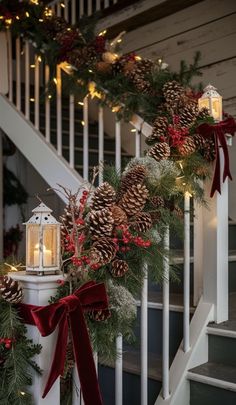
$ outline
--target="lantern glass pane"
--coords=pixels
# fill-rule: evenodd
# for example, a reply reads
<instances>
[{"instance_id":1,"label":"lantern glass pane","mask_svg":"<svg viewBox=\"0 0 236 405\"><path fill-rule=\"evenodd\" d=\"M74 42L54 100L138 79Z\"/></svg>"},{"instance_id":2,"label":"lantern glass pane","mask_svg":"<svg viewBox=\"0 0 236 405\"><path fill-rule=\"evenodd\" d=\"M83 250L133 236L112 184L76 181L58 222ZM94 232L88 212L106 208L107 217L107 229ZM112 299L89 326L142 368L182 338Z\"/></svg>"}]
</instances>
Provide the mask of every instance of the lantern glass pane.
<instances>
[{"instance_id":1,"label":"lantern glass pane","mask_svg":"<svg viewBox=\"0 0 236 405\"><path fill-rule=\"evenodd\" d=\"M209 99L207 98L200 98L198 101L199 110L204 109L202 108L207 108L209 111L210 109Z\"/></svg>"},{"instance_id":2,"label":"lantern glass pane","mask_svg":"<svg viewBox=\"0 0 236 405\"><path fill-rule=\"evenodd\" d=\"M26 263L27 267L39 267L39 225L31 224L27 226L27 243L26 254L27 252Z\"/></svg>"},{"instance_id":3,"label":"lantern glass pane","mask_svg":"<svg viewBox=\"0 0 236 405\"><path fill-rule=\"evenodd\" d=\"M215 120L220 121L221 119L221 99L219 98L212 98L212 115Z\"/></svg>"},{"instance_id":4,"label":"lantern glass pane","mask_svg":"<svg viewBox=\"0 0 236 405\"><path fill-rule=\"evenodd\" d=\"M43 267L54 267L58 265L57 239L57 230L58 226L56 225L46 225L44 226L43 227Z\"/></svg>"}]
</instances>

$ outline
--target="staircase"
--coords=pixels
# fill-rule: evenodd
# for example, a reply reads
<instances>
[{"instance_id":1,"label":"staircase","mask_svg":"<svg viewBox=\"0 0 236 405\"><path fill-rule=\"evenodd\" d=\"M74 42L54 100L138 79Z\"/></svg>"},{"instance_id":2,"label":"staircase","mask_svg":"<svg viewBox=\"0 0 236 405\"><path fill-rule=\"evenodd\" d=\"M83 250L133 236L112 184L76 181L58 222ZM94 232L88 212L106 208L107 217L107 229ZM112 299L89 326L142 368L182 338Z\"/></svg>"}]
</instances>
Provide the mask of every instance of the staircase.
<instances>
[{"instance_id":1,"label":"staircase","mask_svg":"<svg viewBox=\"0 0 236 405\"><path fill-rule=\"evenodd\" d=\"M186 227L185 238L192 234L190 250L194 251L189 270L184 259L183 245L171 234L170 246L175 250L174 263L179 265L179 283L169 283L170 294L146 280L142 291L137 299L138 315L137 324L134 332L137 338L136 346L123 345L124 355L117 359L116 364L108 365L100 364L98 373L105 405L151 405L155 404L193 405L200 403L208 405L213 389L216 401L221 397L221 405L224 400L217 392L221 390L225 396L225 404L231 405L235 381L232 377L235 361L230 359L235 339L235 326L232 320L219 326L211 324L206 328L201 316L201 307L197 306L199 297L196 291L198 287L196 280L200 276L199 257L214 256L227 248L225 234L221 230L223 221L227 215L222 213L220 201L227 202L227 190L223 189L222 198L218 196L213 200L210 212L216 212L217 224L211 230L213 237L204 231L204 226L210 228L206 220L201 230L194 225L194 231ZM97 107L97 119L90 116L91 101L89 97L78 101L73 94L67 97L61 93L63 76L60 66L57 69L56 86L56 98L48 99L42 91L47 81L48 67L38 60L33 48L27 43L22 56L20 38L16 41L16 58L12 59L12 53L9 54L9 73L10 79L9 98L0 94L0 126L49 184L52 188L59 182L74 190L85 180L89 180L89 173L92 167L102 161L114 164L119 170L123 161L133 155L122 142L122 123L112 122L114 135L107 130L104 109ZM233 309L236 290L235 264L236 257L233 253L236 223L229 222L229 290L232 295L230 304ZM186 327L188 316L192 319L189 332L198 330L204 341L204 349L197 360L193 353L198 350L199 342L195 342L188 351L184 352L181 342L189 333ZM132 122L133 138L129 132L129 138L136 156L140 156L142 136L146 136L151 128L146 124L142 126L142 134L140 134L141 121L137 116ZM209 314L204 315L206 320L217 320L217 316L213 314L214 307L220 312L218 297L208 295L209 281L202 285L206 295L204 304L209 305ZM202 269L214 278L224 271L220 267L221 259L217 257L217 267L213 262L208 266L203 261ZM184 402L174 397L178 387L184 385ZM29 65L25 65L26 76L22 78L21 65L27 61L35 61L33 71ZM167 364L163 364L163 346L170 352ZM190 294L186 296L186 278L190 277ZM59 16L62 8L57 1L53 6ZM170 395L163 396L162 386L170 388ZM208 252L201 250L200 245L202 241L206 244ZM88 1L88 14L95 3ZM209 357L205 346L207 336L209 345ZM177 373L171 371L180 369L179 380L175 379ZM225 370L225 378L215 372ZM187 395L190 380L190 403ZM209 239L215 240L212 246L208 245ZM221 238L214 239L217 233ZM195 246L195 239L200 244ZM117 345L122 345L122 338ZM227 263L225 273L227 278ZM215 380L220 381L217 386ZM9 45L11 40L8 34Z\"/></svg>"}]
</instances>

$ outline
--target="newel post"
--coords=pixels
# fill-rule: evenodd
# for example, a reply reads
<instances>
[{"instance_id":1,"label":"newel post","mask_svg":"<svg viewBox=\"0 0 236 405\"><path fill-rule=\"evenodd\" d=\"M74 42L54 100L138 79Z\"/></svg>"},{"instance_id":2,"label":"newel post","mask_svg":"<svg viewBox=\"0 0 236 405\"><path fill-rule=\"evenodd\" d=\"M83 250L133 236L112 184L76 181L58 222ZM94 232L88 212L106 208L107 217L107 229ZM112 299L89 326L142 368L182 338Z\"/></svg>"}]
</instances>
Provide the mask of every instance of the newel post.
<instances>
[{"instance_id":1,"label":"newel post","mask_svg":"<svg viewBox=\"0 0 236 405\"><path fill-rule=\"evenodd\" d=\"M194 233L194 271L195 293L194 301L196 302L202 292L204 302L213 303L215 308L214 315L214 321L218 323L228 320L228 300L229 296L228 287L228 178L223 184L223 166L224 158L222 148L220 148L221 174L221 195L216 191L212 199L210 198L211 184L210 180L205 182L204 187L207 200L207 207L201 207L196 204L195 208ZM221 98L214 87L209 85L205 90L205 92L199 103L200 108L205 106L208 107L216 122L221 120L222 109ZM207 101L208 98L208 105L206 105Z\"/></svg>"}]
</instances>

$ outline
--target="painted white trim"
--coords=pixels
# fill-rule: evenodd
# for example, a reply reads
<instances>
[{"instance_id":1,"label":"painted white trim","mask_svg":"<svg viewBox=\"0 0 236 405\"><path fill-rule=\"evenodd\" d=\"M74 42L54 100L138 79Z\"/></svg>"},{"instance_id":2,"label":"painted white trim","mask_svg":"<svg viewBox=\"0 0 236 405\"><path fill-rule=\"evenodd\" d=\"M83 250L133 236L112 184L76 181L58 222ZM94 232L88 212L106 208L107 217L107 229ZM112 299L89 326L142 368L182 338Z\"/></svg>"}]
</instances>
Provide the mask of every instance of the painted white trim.
<instances>
[{"instance_id":1,"label":"painted white trim","mask_svg":"<svg viewBox=\"0 0 236 405\"><path fill-rule=\"evenodd\" d=\"M189 371L187 374L187 378L192 381L194 381L209 385L214 386L219 388L228 390L236 392L236 384L231 382L218 379L203 375L195 373Z\"/></svg>"},{"instance_id":2,"label":"painted white trim","mask_svg":"<svg viewBox=\"0 0 236 405\"><path fill-rule=\"evenodd\" d=\"M148 301L148 308L153 309L162 310L163 308L163 303L157 302ZM169 306L169 310L172 312L183 312L183 306L179 305L175 305L171 304ZM194 307L190 307L190 313L194 313L195 312L195 308ZM140 300L136 300L136 305L139 306L141 305Z\"/></svg>"},{"instance_id":3,"label":"painted white trim","mask_svg":"<svg viewBox=\"0 0 236 405\"><path fill-rule=\"evenodd\" d=\"M235 338L236 340L236 331L226 329L222 329L211 327L207 327L207 331L206 329L207 334L218 336L226 337L231 338Z\"/></svg>"}]
</instances>

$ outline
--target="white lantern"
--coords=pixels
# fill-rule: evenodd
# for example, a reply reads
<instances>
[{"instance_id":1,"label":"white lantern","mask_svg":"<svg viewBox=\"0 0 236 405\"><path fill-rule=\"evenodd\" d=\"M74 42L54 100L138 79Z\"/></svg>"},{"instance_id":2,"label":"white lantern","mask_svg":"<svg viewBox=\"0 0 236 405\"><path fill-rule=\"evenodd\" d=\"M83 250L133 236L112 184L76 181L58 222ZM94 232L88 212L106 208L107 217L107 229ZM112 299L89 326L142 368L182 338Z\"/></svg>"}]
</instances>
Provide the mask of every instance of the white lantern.
<instances>
[{"instance_id":1,"label":"white lantern","mask_svg":"<svg viewBox=\"0 0 236 405\"><path fill-rule=\"evenodd\" d=\"M33 210L33 216L25 223L26 227L26 272L33 274L43 275L46 274L54 274L60 271L60 224L51 214L52 210L43 203L39 203L41 204Z\"/></svg>"},{"instance_id":2,"label":"white lantern","mask_svg":"<svg viewBox=\"0 0 236 405\"><path fill-rule=\"evenodd\" d=\"M205 87L203 95L199 98L198 102L199 110L206 108L209 110L211 116L213 117L216 122L218 122L222 120L222 98L217 91L217 89L213 86L209 84L209 85Z\"/></svg>"}]
</instances>

